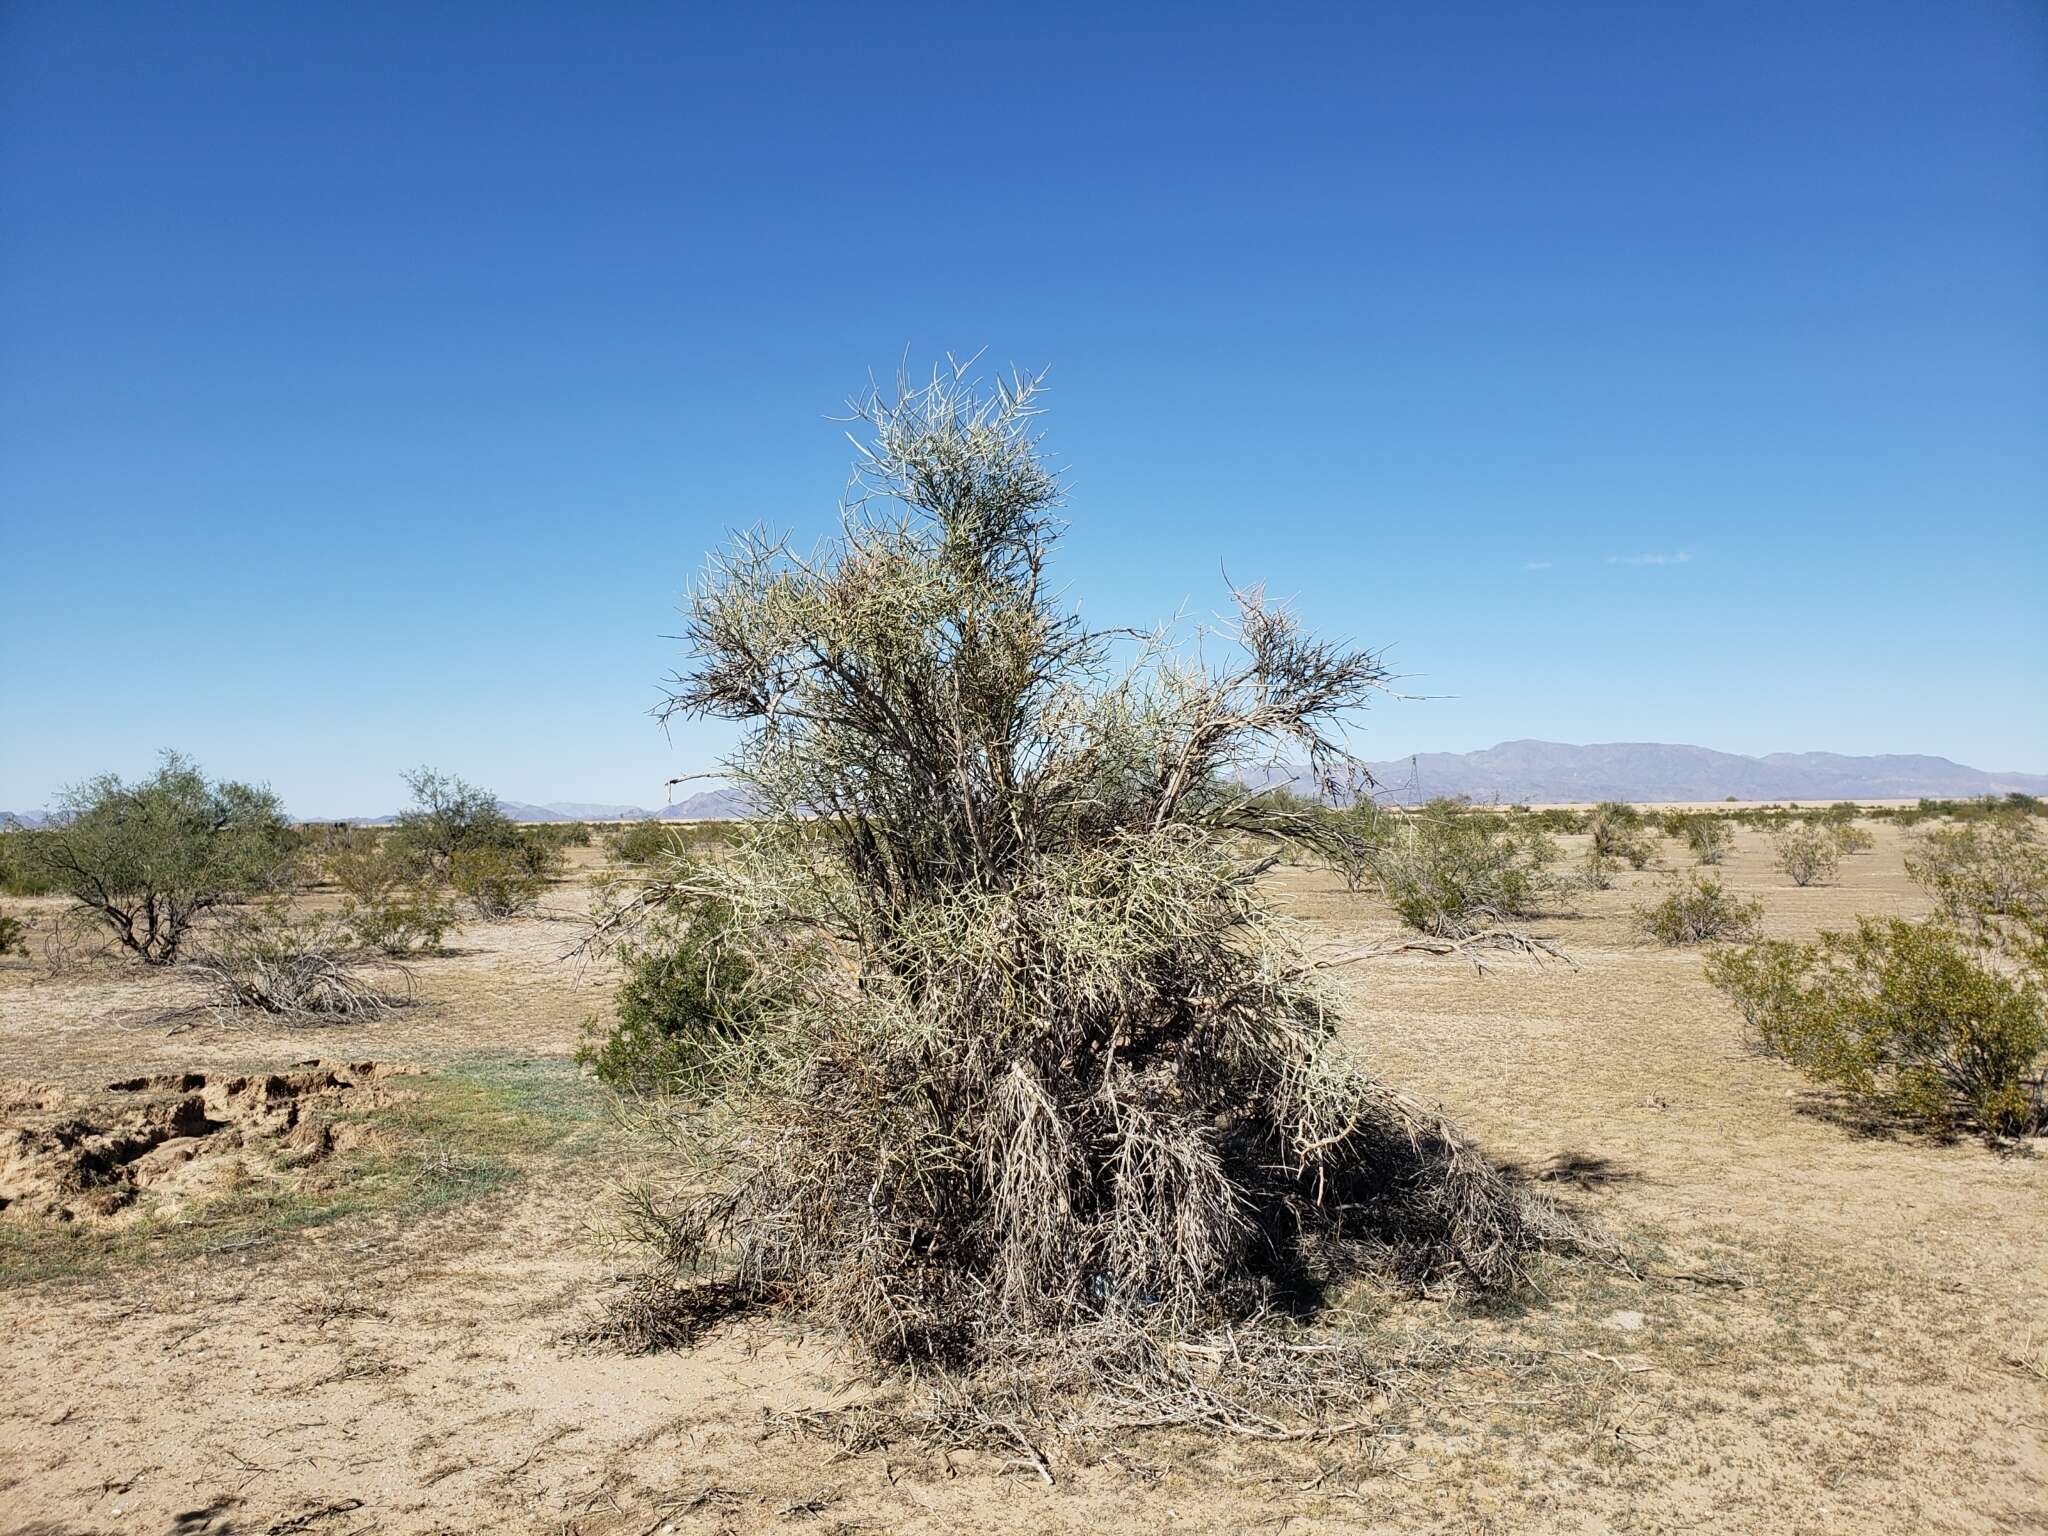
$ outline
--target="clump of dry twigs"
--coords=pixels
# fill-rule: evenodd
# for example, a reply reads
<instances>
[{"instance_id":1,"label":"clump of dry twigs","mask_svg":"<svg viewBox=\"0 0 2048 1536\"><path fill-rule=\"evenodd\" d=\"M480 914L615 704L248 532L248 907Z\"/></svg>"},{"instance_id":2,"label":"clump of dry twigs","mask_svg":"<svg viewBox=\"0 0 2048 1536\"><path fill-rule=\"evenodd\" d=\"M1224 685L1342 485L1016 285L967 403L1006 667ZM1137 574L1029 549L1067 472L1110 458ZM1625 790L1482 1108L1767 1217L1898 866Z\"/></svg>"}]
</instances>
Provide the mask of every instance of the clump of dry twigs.
<instances>
[{"instance_id":1,"label":"clump of dry twigs","mask_svg":"<svg viewBox=\"0 0 2048 1536\"><path fill-rule=\"evenodd\" d=\"M330 922L317 918L295 919L276 912L260 911L236 915L209 930L187 964L208 983L218 1007L256 1010L279 1018L338 1020L382 1017L412 1002L412 973L392 961L366 957Z\"/></svg>"},{"instance_id":2,"label":"clump of dry twigs","mask_svg":"<svg viewBox=\"0 0 2048 1536\"><path fill-rule=\"evenodd\" d=\"M1388 678L1377 654L1316 641L1254 590L1192 657L1167 638L1092 633L1056 600L1045 579L1060 491L1034 436L1040 381L1021 377L982 395L956 370L854 404L869 433L838 539L808 557L761 533L741 537L689 597L688 668L676 679L670 709L747 726L731 770L762 814L714 861L671 860L599 924L607 940L715 910L721 962L692 980L693 1096L659 1112L680 1153L674 1187L642 1192L636 1223L656 1262L617 1317L637 1343L678 1343L730 1309L764 1306L829 1323L877 1360L935 1370L963 1389L1026 1356L1062 1360L1124 1403L1155 1402L1172 1421L1290 1429L1342 1414L1350 1359L1265 1339L1264 1319L1313 1314L1329 1287L1367 1268L1441 1290L1495 1291L1521 1284L1536 1249L1586 1241L1575 1222L1489 1159L1432 1107L1377 1080L1335 1045L1333 995L1256 881L1305 821L1234 787L1245 767L1287 747L1333 784L1352 770L1339 732ZM1270 1414L1253 1399L1225 1407L1201 1369L1212 1335L1314 1379ZM1342 837L1328 818L1308 818L1317 838Z\"/></svg>"}]
</instances>

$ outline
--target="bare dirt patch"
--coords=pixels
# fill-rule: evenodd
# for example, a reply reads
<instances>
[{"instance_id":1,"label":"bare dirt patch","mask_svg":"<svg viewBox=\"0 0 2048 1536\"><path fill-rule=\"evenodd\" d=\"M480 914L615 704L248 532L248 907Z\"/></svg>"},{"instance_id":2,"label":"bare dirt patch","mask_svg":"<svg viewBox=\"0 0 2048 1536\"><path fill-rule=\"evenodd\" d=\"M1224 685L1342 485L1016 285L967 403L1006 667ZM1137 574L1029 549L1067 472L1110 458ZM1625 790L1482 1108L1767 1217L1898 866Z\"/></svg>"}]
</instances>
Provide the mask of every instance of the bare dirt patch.
<instances>
[{"instance_id":1,"label":"bare dirt patch","mask_svg":"<svg viewBox=\"0 0 2048 1536\"><path fill-rule=\"evenodd\" d=\"M391 1099L384 1081L413 1070L369 1061L346 1063L313 1059L276 1072L239 1075L191 1071L147 1074L111 1082L97 1102L61 1089L27 1087L0 1094L0 1212L15 1220L119 1220L140 1215L146 1193L155 1212L264 1181L274 1182L301 1177L333 1154L372 1134L361 1124L336 1124L331 1112L344 1106L360 1111Z\"/></svg>"}]
</instances>

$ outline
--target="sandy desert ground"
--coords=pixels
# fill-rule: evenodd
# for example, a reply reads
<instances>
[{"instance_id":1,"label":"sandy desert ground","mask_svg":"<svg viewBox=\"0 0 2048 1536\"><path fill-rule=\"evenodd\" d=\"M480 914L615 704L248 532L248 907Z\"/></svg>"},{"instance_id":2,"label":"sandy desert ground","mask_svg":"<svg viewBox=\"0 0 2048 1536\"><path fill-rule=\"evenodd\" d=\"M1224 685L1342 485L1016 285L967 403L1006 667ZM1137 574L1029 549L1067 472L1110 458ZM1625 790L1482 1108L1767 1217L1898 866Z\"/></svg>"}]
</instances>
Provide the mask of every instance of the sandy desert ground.
<instances>
[{"instance_id":1,"label":"sandy desert ground","mask_svg":"<svg viewBox=\"0 0 2048 1536\"><path fill-rule=\"evenodd\" d=\"M1358 1316L1408 1368L1373 1423L1338 1440L1272 1444L1159 1433L1052 1459L1053 1482L1001 1454L843 1444L820 1413L876 1391L823 1339L760 1323L732 1328L690 1352L630 1357L575 1337L633 1262L605 1241L609 1192L654 1154L615 1122L571 1059L582 1025L608 1005L609 973L559 958L578 936L579 886L554 889L555 916L471 925L416 971L421 1005L377 1024L284 1029L189 1011L192 982L114 963L0 965L0 1249L0 1532L359 1535L473 1531L625 1536L724 1531L1482 1531L2003 1532L2048 1530L2048 1158L1862 1126L1780 1064L1746 1051L1735 1013L1702 982L1700 952L1647 947L1624 919L1660 877L1651 870L1581 899L1581 913L1539 923L1575 967L1409 955L1344 967L1351 1041L1385 1077L1435 1096L1498 1157L1529 1169L1623 1240L1638 1274L1577 1262L1546 1265L1539 1294L1486 1310L1374 1293ZM1742 832L1724 873L1765 902L1771 934L1800 936L1864 913L1923 911L1888 824L1836 886L1795 890L1771 867L1762 835ZM57 1221L31 1166L80 1121L126 1151L126 1185ZM1386 912L1317 871L1279 870L1272 888L1316 941L1350 946L1394 931Z\"/></svg>"}]
</instances>

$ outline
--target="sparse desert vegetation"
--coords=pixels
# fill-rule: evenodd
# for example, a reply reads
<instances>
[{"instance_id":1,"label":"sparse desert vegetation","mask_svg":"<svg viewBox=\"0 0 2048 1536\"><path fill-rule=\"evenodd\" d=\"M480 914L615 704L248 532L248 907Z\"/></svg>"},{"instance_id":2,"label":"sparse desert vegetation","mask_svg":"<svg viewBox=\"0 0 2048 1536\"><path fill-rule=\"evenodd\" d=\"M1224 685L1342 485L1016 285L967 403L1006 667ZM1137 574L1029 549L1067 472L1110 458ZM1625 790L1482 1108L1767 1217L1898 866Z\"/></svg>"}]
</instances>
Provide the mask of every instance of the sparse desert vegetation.
<instances>
[{"instance_id":1,"label":"sparse desert vegetation","mask_svg":"<svg viewBox=\"0 0 2048 1536\"><path fill-rule=\"evenodd\" d=\"M695 593L676 706L748 724L737 767L760 814L745 824L519 825L475 784L421 769L395 826L290 828L266 794L173 759L141 786L93 780L52 827L0 832L0 1309L12 1331L3 1494L15 1507L195 1528L303 1529L338 1512L388 1528L637 1533L666 1526L959 1528L1025 1498L1040 1529L1154 1529L1161 1499L1219 1530L1293 1518L1398 1528L1627 1529L1645 1515L1785 1529L2024 1529L2044 1487L2043 866L2035 806L1347 806L1239 784L1278 738L1342 783L1325 718L1378 688L1373 653L1319 644L1253 592L1200 660L1161 644L1113 670L1044 583L1057 487L1032 457L1029 384L986 401L944 375L926 392L866 402L869 478L913 515L848 519L840 543L801 561L773 540L742 542ZM1655 831L1689 859L1660 871Z\"/></svg>"}]
</instances>

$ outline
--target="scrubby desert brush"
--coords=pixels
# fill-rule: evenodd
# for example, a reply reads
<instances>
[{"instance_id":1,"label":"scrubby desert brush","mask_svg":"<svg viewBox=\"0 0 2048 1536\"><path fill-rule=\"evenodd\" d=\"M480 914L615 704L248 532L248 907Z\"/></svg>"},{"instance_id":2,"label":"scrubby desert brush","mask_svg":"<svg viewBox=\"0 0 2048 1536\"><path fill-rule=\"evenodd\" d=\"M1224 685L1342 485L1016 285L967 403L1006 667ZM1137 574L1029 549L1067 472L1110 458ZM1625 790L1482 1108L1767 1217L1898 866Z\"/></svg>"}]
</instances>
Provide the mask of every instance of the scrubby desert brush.
<instances>
[{"instance_id":1,"label":"scrubby desert brush","mask_svg":"<svg viewBox=\"0 0 2048 1536\"><path fill-rule=\"evenodd\" d=\"M1566 895L1567 884L1553 872L1559 853L1552 841L1524 819L1477 811L1465 802L1438 799L1409 815L1386 819L1370 845L1367 864L1381 893L1408 926L1436 938L1462 939L1553 907Z\"/></svg>"},{"instance_id":2,"label":"scrubby desert brush","mask_svg":"<svg viewBox=\"0 0 2048 1536\"><path fill-rule=\"evenodd\" d=\"M411 1002L411 974L391 961L366 961L342 928L326 918L294 918L281 912L260 910L235 916L210 928L190 958L190 967L206 979L222 1007L256 1010L282 1018L335 1019L382 1016Z\"/></svg>"},{"instance_id":3,"label":"scrubby desert brush","mask_svg":"<svg viewBox=\"0 0 2048 1536\"><path fill-rule=\"evenodd\" d=\"M481 847L460 849L454 854L449 867L449 880L455 891L467 901L479 916L490 920L515 916L533 909L546 888L546 880L516 848Z\"/></svg>"},{"instance_id":4,"label":"scrubby desert brush","mask_svg":"<svg viewBox=\"0 0 2048 1536\"><path fill-rule=\"evenodd\" d=\"M1666 945L1692 945L1718 940L1743 940L1755 937L1764 915L1760 900L1741 900L1728 892L1720 879L1695 872L1673 875L1667 895L1655 903L1637 905L1632 910L1632 923L1645 936Z\"/></svg>"},{"instance_id":5,"label":"scrubby desert brush","mask_svg":"<svg viewBox=\"0 0 2048 1536\"><path fill-rule=\"evenodd\" d=\"M2013 975L1972 939L1941 920L1859 919L1853 933L1827 932L1810 944L1775 942L1709 957L1707 977L1738 1005L1759 1044L1857 1101L1941 1132L1968 1127L1992 1136L2019 1136L2044 1126L2043 1072L2048 1050L2048 1001L2034 975Z\"/></svg>"},{"instance_id":6,"label":"scrubby desert brush","mask_svg":"<svg viewBox=\"0 0 2048 1536\"><path fill-rule=\"evenodd\" d=\"M1796 886L1804 887L1832 882L1838 875L1841 853L1837 841L1829 830L1810 824L1800 824L1785 828L1774 838L1774 852L1778 866Z\"/></svg>"},{"instance_id":7,"label":"scrubby desert brush","mask_svg":"<svg viewBox=\"0 0 2048 1536\"><path fill-rule=\"evenodd\" d=\"M1907 873L1929 893L1941 913L1953 922L1979 927L1994 919L2017 919L2039 927L2048 921L2048 850L2031 820L2015 816L1976 820L1930 829L1915 836L1905 860Z\"/></svg>"},{"instance_id":8,"label":"scrubby desert brush","mask_svg":"<svg viewBox=\"0 0 2048 1536\"><path fill-rule=\"evenodd\" d=\"M1834 842L1838 854L1845 857L1871 852L1875 846L1875 836L1870 831L1847 820L1838 820L1830 823L1827 829Z\"/></svg>"},{"instance_id":9,"label":"scrubby desert brush","mask_svg":"<svg viewBox=\"0 0 2048 1536\"><path fill-rule=\"evenodd\" d=\"M1644 829L1641 814L1633 805L1620 802L1602 802L1587 815L1586 829L1591 841L1590 857L1603 861L1622 860L1638 871L1646 868L1654 855Z\"/></svg>"},{"instance_id":10,"label":"scrubby desert brush","mask_svg":"<svg viewBox=\"0 0 2048 1536\"><path fill-rule=\"evenodd\" d=\"M19 827L10 821L0 822L0 894L21 897L51 894L60 888L38 852L38 844L43 835L40 831Z\"/></svg>"},{"instance_id":11,"label":"scrubby desert brush","mask_svg":"<svg viewBox=\"0 0 2048 1536\"><path fill-rule=\"evenodd\" d=\"M1726 819L1710 813L1679 813L1668 813L1662 822L1665 832L1688 849L1697 864L1710 866L1722 863L1730 846L1731 838Z\"/></svg>"},{"instance_id":12,"label":"scrubby desert brush","mask_svg":"<svg viewBox=\"0 0 2048 1536\"><path fill-rule=\"evenodd\" d=\"M1057 600L1046 579L1060 490L1033 437L1039 384L1024 378L979 396L956 370L855 406L870 431L838 538L810 557L758 533L740 538L693 591L673 713L740 721L747 729L730 768L760 812L721 859L672 865L602 928L617 935L633 912L676 922L719 912L720 951L758 1009L729 1006L726 965L702 966L703 1019L745 1024L704 1040L703 1100L670 1121L689 1153L689 1177L643 1206L663 1288L702 1278L695 1304L778 1305L822 1318L879 1358L975 1366L1024 1337L1085 1349L1088 1331L1250 1322L1285 1288L1375 1261L1416 1279L1485 1290L1515 1285L1536 1246L1582 1240L1575 1226L1500 1171L1433 1111L1375 1080L1334 1047L1334 999L1255 883L1295 827L1232 780L1287 746L1333 783L1347 767L1333 731L1385 683L1377 655L1317 643L1255 592L1238 592L1236 623L1210 638L1206 665L1155 639L1124 665Z\"/></svg>"},{"instance_id":13,"label":"scrubby desert brush","mask_svg":"<svg viewBox=\"0 0 2048 1536\"><path fill-rule=\"evenodd\" d=\"M607 857L614 862L646 865L674 855L682 850L663 822L640 821L622 824L607 831L603 839L603 846Z\"/></svg>"},{"instance_id":14,"label":"scrubby desert brush","mask_svg":"<svg viewBox=\"0 0 2048 1536\"><path fill-rule=\"evenodd\" d=\"M19 919L9 914L0 913L0 958L13 954L27 954L27 926Z\"/></svg>"},{"instance_id":15,"label":"scrubby desert brush","mask_svg":"<svg viewBox=\"0 0 2048 1536\"><path fill-rule=\"evenodd\" d=\"M395 958L438 950L456 923L456 914L445 887L428 862L406 856L391 840L368 828L348 828L327 840L322 866L328 878L342 891L341 922L360 946Z\"/></svg>"}]
</instances>

